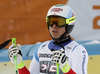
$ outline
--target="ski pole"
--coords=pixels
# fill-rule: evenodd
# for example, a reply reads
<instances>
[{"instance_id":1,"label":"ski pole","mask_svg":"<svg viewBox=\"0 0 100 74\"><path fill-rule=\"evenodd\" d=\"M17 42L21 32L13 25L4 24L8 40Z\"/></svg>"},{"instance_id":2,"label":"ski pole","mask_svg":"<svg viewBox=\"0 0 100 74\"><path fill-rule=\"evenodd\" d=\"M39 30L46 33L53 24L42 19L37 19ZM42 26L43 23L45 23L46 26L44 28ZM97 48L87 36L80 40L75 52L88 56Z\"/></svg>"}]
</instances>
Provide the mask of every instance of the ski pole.
<instances>
[{"instance_id":1,"label":"ski pole","mask_svg":"<svg viewBox=\"0 0 100 74\"><path fill-rule=\"evenodd\" d=\"M11 39L9 40L8 40L4 42L1 44L0 45L0 50L4 48L5 47L10 43Z\"/></svg>"},{"instance_id":2,"label":"ski pole","mask_svg":"<svg viewBox=\"0 0 100 74\"><path fill-rule=\"evenodd\" d=\"M12 39L6 41L1 44L0 45L0 50L7 46L12 40L12 45L13 43L16 47L16 38L12 38ZM15 64L16 70L16 74L18 74L17 61L16 55L15 57Z\"/></svg>"},{"instance_id":3,"label":"ski pole","mask_svg":"<svg viewBox=\"0 0 100 74\"><path fill-rule=\"evenodd\" d=\"M57 74L59 74L59 65L60 64L56 63L57 69Z\"/></svg>"},{"instance_id":4,"label":"ski pole","mask_svg":"<svg viewBox=\"0 0 100 74\"><path fill-rule=\"evenodd\" d=\"M56 63L57 69L57 74L59 74L59 65L60 64ZM53 49L51 49L51 51L56 51Z\"/></svg>"},{"instance_id":5,"label":"ski pole","mask_svg":"<svg viewBox=\"0 0 100 74\"><path fill-rule=\"evenodd\" d=\"M17 58L15 54L14 59L15 57L15 64L16 74L18 74L17 62ZM13 43L15 47L16 45L16 38L12 38L12 45Z\"/></svg>"}]
</instances>

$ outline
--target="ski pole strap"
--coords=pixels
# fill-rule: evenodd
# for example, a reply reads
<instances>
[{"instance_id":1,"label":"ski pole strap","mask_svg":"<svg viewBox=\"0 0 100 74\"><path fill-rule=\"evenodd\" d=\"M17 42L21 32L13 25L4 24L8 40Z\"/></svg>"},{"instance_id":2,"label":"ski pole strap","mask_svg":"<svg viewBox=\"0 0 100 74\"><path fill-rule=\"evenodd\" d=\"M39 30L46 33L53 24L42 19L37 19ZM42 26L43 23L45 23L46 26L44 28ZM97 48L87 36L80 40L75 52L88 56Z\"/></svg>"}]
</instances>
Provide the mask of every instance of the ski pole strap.
<instances>
[{"instance_id":1,"label":"ski pole strap","mask_svg":"<svg viewBox=\"0 0 100 74\"><path fill-rule=\"evenodd\" d=\"M67 65L63 68L60 69L63 71L63 73L67 73L70 69L70 66L67 62Z\"/></svg>"},{"instance_id":2,"label":"ski pole strap","mask_svg":"<svg viewBox=\"0 0 100 74\"><path fill-rule=\"evenodd\" d=\"M15 47L16 45L16 38L12 38L12 45L13 43Z\"/></svg>"},{"instance_id":3,"label":"ski pole strap","mask_svg":"<svg viewBox=\"0 0 100 74\"><path fill-rule=\"evenodd\" d=\"M25 65L23 61L21 63L17 64L18 69L20 69L24 67Z\"/></svg>"}]
</instances>

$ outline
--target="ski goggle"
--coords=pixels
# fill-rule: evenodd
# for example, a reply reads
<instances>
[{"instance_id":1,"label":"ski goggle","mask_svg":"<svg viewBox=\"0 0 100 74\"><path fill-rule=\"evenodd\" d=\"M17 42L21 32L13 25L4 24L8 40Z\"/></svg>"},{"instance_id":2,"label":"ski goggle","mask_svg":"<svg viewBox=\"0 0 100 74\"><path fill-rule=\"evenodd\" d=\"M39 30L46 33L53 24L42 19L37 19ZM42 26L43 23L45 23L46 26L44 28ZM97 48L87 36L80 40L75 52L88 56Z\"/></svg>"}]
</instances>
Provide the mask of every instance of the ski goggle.
<instances>
[{"instance_id":1,"label":"ski goggle","mask_svg":"<svg viewBox=\"0 0 100 74\"><path fill-rule=\"evenodd\" d=\"M50 16L46 18L46 21L49 27L50 25L51 27L55 24L59 27L63 27L67 24L74 22L75 22L75 16L68 19L61 17L54 16Z\"/></svg>"}]
</instances>

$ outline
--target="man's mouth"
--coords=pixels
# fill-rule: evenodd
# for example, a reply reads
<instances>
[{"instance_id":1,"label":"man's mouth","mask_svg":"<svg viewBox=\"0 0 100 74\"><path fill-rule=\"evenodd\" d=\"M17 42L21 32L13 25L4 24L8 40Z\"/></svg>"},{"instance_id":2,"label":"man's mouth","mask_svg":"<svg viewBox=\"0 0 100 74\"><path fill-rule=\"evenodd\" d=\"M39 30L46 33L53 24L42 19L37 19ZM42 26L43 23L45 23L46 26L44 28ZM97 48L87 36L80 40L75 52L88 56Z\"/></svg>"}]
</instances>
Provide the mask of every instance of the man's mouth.
<instances>
[{"instance_id":1,"label":"man's mouth","mask_svg":"<svg viewBox=\"0 0 100 74\"><path fill-rule=\"evenodd\" d=\"M52 31L53 33L57 33L57 31Z\"/></svg>"}]
</instances>

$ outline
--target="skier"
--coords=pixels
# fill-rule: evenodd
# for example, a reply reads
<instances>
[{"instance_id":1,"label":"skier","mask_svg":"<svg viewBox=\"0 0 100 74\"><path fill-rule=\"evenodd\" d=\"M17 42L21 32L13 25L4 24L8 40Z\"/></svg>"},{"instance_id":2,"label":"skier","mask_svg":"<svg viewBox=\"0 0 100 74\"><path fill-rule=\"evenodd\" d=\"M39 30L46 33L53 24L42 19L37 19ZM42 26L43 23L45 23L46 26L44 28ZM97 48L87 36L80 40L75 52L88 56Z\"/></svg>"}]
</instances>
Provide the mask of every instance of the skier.
<instances>
[{"instance_id":1,"label":"skier","mask_svg":"<svg viewBox=\"0 0 100 74\"><path fill-rule=\"evenodd\" d=\"M21 47L20 43L19 45L18 43L16 47L14 47L14 44L10 45L9 48L9 57L11 62L14 63L14 57L16 54L17 58L17 63L19 74L56 74L58 68L59 68L59 74L87 74L88 55L88 54L85 48L81 45L76 42L77 41L71 40L70 34L73 29L73 28L75 24L75 16L73 11L69 6L61 4L58 5L55 5L51 7L48 11L46 18L46 20L49 32L52 39L53 40L43 42L36 50L33 57L32 61L30 65L29 70L26 67L22 58ZM59 67L57 67L58 65Z\"/></svg>"}]
</instances>

